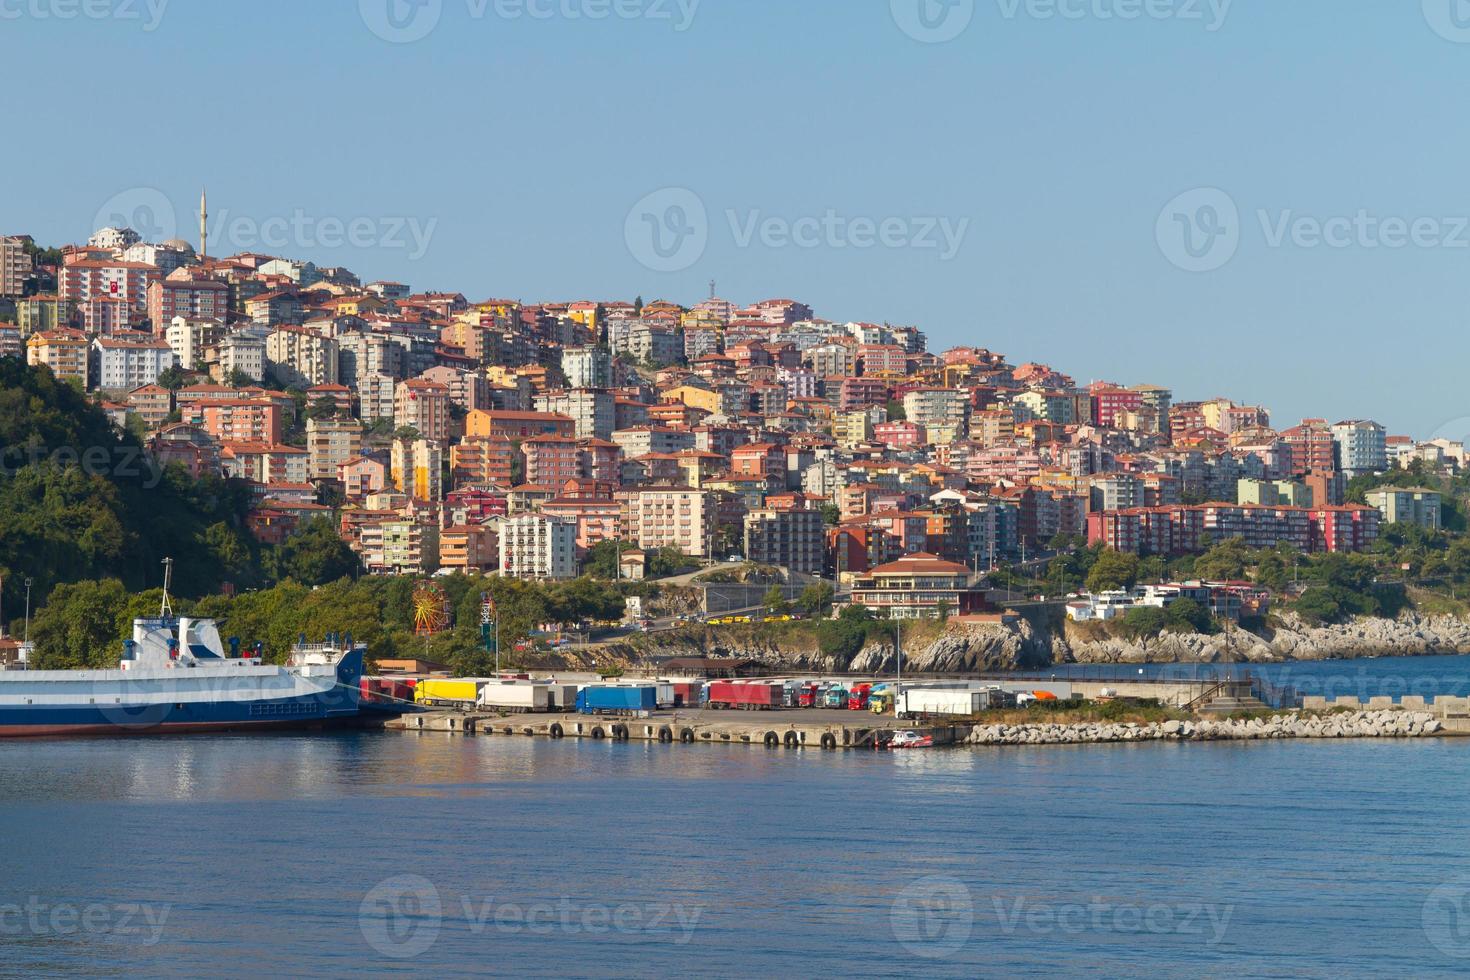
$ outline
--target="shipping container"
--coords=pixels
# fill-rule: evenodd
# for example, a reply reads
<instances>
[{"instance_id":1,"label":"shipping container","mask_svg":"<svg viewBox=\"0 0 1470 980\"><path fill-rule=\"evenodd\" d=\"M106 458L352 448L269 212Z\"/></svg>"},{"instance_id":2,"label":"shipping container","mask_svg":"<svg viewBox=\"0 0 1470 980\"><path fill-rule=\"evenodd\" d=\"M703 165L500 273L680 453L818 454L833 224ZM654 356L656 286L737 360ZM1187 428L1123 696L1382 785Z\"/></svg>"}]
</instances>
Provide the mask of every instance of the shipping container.
<instances>
[{"instance_id":1,"label":"shipping container","mask_svg":"<svg viewBox=\"0 0 1470 980\"><path fill-rule=\"evenodd\" d=\"M423 679L415 686L415 699L417 703L430 706L451 705L475 705L482 687L488 682L484 679Z\"/></svg>"},{"instance_id":2,"label":"shipping container","mask_svg":"<svg viewBox=\"0 0 1470 980\"><path fill-rule=\"evenodd\" d=\"M498 683L492 682L486 684L479 692L478 705L482 707L520 712L540 712L550 710L552 693L549 685L526 682L508 682Z\"/></svg>"},{"instance_id":3,"label":"shipping container","mask_svg":"<svg viewBox=\"0 0 1470 980\"><path fill-rule=\"evenodd\" d=\"M657 692L654 686L624 686L594 685L583 688L576 697L576 708L579 713L589 714L606 713L623 714L654 711L657 706Z\"/></svg>"},{"instance_id":4,"label":"shipping container","mask_svg":"<svg viewBox=\"0 0 1470 980\"><path fill-rule=\"evenodd\" d=\"M783 707L785 699L784 685L778 683L756 682L716 681L710 683L707 696L709 708L769 709Z\"/></svg>"}]
</instances>

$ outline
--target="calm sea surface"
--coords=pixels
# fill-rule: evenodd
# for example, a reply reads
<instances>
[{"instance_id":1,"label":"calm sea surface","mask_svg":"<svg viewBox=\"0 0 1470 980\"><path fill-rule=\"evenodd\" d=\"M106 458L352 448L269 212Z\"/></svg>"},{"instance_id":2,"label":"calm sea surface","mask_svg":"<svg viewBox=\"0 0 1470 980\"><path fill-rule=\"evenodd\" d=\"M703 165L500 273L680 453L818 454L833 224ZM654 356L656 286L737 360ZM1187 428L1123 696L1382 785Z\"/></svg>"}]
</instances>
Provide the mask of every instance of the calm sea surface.
<instances>
[{"instance_id":1,"label":"calm sea surface","mask_svg":"<svg viewBox=\"0 0 1470 980\"><path fill-rule=\"evenodd\" d=\"M0 975L327 975L383 971L438 975L717 976L1452 976L1470 971L1470 740L1178 744L940 750L909 754L789 752L746 746L694 746L396 734L0 742ZM1339 669L1397 664L1407 677L1423 673L1429 661L1371 661ZM1457 658L1441 672L1470 680L1469 662Z\"/></svg>"}]
</instances>

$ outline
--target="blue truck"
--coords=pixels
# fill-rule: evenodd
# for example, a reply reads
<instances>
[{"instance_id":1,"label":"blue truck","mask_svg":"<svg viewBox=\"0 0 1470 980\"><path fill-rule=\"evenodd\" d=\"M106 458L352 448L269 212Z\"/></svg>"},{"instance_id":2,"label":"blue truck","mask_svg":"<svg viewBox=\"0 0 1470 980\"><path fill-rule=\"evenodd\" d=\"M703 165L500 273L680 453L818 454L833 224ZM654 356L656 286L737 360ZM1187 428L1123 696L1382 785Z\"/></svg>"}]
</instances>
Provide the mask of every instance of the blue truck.
<instances>
[{"instance_id":1,"label":"blue truck","mask_svg":"<svg viewBox=\"0 0 1470 980\"><path fill-rule=\"evenodd\" d=\"M576 699L576 711L582 714L605 714L626 715L654 711L657 706L657 688L653 686L589 686L579 692Z\"/></svg>"}]
</instances>

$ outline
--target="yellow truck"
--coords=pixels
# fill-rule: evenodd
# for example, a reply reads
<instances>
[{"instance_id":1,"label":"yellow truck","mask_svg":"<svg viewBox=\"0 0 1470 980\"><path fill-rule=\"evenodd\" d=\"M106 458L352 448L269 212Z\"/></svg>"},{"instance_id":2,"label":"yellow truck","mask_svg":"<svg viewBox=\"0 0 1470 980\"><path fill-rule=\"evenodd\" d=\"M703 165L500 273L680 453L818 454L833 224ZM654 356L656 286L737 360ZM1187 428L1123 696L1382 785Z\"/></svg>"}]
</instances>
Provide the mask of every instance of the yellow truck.
<instances>
[{"instance_id":1,"label":"yellow truck","mask_svg":"<svg viewBox=\"0 0 1470 980\"><path fill-rule=\"evenodd\" d=\"M427 706L474 706L477 702L480 691L488 681L481 679L423 679L418 682L415 689L415 703Z\"/></svg>"},{"instance_id":2,"label":"yellow truck","mask_svg":"<svg viewBox=\"0 0 1470 980\"><path fill-rule=\"evenodd\" d=\"M889 690L879 692L870 692L868 702L870 711L877 715L885 714L892 710L894 695Z\"/></svg>"}]
</instances>

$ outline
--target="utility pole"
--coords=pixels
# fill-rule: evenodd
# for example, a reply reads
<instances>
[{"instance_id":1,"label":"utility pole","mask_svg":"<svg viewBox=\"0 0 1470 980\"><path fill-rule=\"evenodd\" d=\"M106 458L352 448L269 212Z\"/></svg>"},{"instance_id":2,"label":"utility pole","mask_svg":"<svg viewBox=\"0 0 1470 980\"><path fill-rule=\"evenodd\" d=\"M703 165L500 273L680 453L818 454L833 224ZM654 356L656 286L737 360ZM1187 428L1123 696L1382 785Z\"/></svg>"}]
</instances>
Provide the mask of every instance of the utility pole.
<instances>
[{"instance_id":1,"label":"utility pole","mask_svg":"<svg viewBox=\"0 0 1470 980\"><path fill-rule=\"evenodd\" d=\"M30 603L32 579L28 577L25 580L25 613L23 643L29 645L29 631Z\"/></svg>"}]
</instances>

